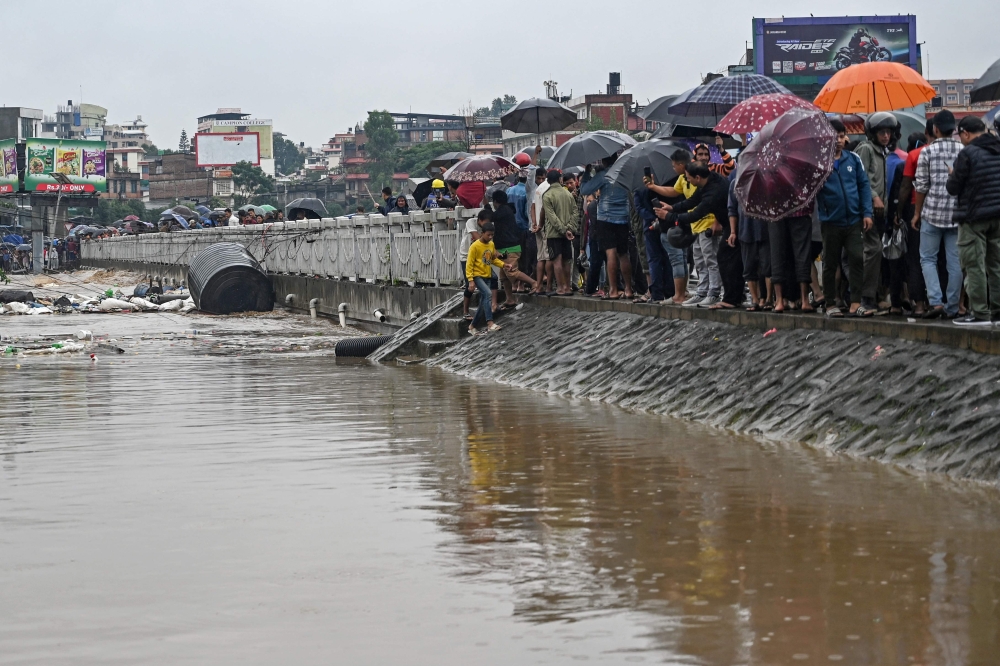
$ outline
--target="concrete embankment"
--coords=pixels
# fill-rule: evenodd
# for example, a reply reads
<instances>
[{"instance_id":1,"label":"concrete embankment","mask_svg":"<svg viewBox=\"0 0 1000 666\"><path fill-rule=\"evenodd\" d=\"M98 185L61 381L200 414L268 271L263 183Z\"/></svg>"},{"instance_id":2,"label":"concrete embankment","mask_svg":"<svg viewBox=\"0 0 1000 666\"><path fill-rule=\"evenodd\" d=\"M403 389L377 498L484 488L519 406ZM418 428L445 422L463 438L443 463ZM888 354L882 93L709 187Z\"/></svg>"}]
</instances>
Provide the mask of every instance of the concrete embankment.
<instances>
[{"instance_id":1,"label":"concrete embankment","mask_svg":"<svg viewBox=\"0 0 1000 666\"><path fill-rule=\"evenodd\" d=\"M863 333L788 327L764 337L765 328L732 325L706 319L664 319L614 311L585 312L567 307L544 307L534 304L503 318L503 331L462 341L432 360L431 364L459 374L572 397L604 401L626 408L679 417L776 440L799 442L918 469L996 483L1000 478L1000 358L963 349Z\"/></svg>"}]
</instances>

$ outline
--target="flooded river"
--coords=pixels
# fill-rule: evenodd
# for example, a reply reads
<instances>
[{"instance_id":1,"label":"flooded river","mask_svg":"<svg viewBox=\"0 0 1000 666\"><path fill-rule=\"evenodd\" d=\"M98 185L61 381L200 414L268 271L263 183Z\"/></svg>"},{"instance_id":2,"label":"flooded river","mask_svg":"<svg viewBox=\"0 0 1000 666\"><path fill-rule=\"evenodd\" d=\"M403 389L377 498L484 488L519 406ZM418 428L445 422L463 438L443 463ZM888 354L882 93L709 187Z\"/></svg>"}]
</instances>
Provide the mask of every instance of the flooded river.
<instances>
[{"instance_id":1,"label":"flooded river","mask_svg":"<svg viewBox=\"0 0 1000 666\"><path fill-rule=\"evenodd\" d=\"M0 362L0 664L563 664L568 663L964 665L1000 663L1000 495L992 489L921 476L796 446L767 444L680 422L458 378L433 369L375 367L303 352L235 354L180 340L150 342L140 351L91 363L80 357Z\"/></svg>"}]
</instances>

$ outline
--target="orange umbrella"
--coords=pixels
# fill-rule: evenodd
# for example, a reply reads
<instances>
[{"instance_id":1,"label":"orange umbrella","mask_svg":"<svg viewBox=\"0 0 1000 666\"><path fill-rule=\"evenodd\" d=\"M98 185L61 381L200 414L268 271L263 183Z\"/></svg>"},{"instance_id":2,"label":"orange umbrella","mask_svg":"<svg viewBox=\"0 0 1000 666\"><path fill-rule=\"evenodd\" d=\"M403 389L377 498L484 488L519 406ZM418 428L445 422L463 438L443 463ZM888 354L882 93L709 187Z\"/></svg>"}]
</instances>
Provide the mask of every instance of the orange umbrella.
<instances>
[{"instance_id":1,"label":"orange umbrella","mask_svg":"<svg viewBox=\"0 0 1000 666\"><path fill-rule=\"evenodd\" d=\"M890 62L869 62L853 65L838 72L828 81L814 101L815 105L827 112L836 113L872 113L878 111L890 111L915 106L929 101L935 97L935 91L920 74L906 65Z\"/></svg>"}]
</instances>

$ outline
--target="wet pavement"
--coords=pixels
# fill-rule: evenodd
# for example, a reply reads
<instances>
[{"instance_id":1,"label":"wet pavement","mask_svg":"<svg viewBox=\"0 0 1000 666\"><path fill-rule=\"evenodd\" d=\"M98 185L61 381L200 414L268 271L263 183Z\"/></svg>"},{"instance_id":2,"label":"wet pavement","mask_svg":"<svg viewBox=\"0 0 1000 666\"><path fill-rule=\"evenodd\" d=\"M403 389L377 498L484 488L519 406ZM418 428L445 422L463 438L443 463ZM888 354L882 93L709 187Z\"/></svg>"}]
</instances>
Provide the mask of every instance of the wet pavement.
<instances>
[{"instance_id":1,"label":"wet pavement","mask_svg":"<svg viewBox=\"0 0 1000 666\"><path fill-rule=\"evenodd\" d=\"M327 348L278 350L253 330L193 338L140 329L136 347L92 363L82 354L0 361L0 664L271 663L415 664L656 663L681 664L996 664L1000 646L1000 494L993 488L917 474L804 447L764 443L685 422L463 378L436 369L384 367L335 360ZM256 340L253 353L212 355L206 337L237 346Z\"/></svg>"}]
</instances>

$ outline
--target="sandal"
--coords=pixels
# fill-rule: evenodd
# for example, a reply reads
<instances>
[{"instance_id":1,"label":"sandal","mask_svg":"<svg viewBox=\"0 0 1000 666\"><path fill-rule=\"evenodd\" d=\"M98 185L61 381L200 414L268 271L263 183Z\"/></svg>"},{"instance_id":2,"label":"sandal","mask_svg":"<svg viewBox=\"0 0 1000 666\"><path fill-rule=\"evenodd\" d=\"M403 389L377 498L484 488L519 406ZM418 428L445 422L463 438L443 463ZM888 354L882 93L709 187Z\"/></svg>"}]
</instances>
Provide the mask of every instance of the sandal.
<instances>
[{"instance_id":1,"label":"sandal","mask_svg":"<svg viewBox=\"0 0 1000 666\"><path fill-rule=\"evenodd\" d=\"M708 307L707 309L710 310L736 309L736 306L721 301Z\"/></svg>"},{"instance_id":2,"label":"sandal","mask_svg":"<svg viewBox=\"0 0 1000 666\"><path fill-rule=\"evenodd\" d=\"M465 314L462 318L466 321L470 321L470 323L473 319L473 315L469 314Z\"/></svg>"},{"instance_id":3,"label":"sandal","mask_svg":"<svg viewBox=\"0 0 1000 666\"><path fill-rule=\"evenodd\" d=\"M638 304L641 303L647 303L651 300L649 296L648 295L644 295L637 298L632 298L632 303Z\"/></svg>"},{"instance_id":4,"label":"sandal","mask_svg":"<svg viewBox=\"0 0 1000 666\"><path fill-rule=\"evenodd\" d=\"M858 317L869 317L874 316L875 313L871 310L867 309L865 306L861 305L853 315L853 316Z\"/></svg>"},{"instance_id":5,"label":"sandal","mask_svg":"<svg viewBox=\"0 0 1000 666\"><path fill-rule=\"evenodd\" d=\"M826 316L829 318L843 318L844 314L839 307L834 306L827 309L826 312Z\"/></svg>"}]
</instances>

